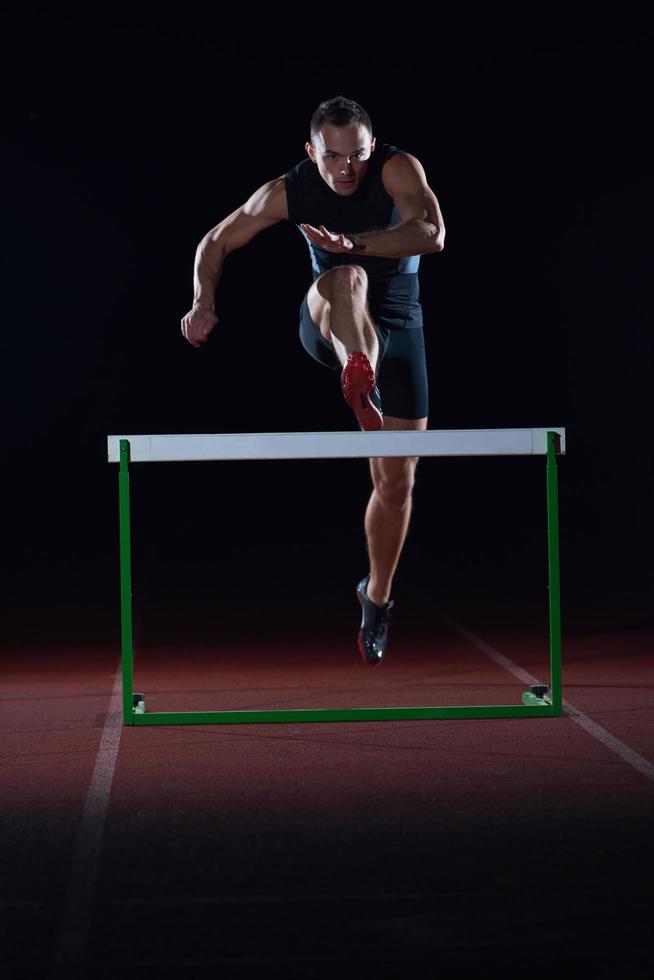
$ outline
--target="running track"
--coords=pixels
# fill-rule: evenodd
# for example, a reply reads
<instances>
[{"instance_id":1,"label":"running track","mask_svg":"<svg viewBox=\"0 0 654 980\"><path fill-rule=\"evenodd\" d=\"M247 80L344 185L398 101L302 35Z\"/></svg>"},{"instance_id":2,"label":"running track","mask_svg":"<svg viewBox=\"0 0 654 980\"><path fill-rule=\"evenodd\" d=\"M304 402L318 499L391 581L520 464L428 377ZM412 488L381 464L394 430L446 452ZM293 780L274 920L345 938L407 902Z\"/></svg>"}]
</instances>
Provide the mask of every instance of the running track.
<instances>
[{"instance_id":1,"label":"running track","mask_svg":"<svg viewBox=\"0 0 654 980\"><path fill-rule=\"evenodd\" d=\"M581 976L649 975L654 781L653 628L642 602L606 611L582 596L569 596L564 608L564 695L569 706L563 719L500 720L143 728L121 728L117 686L118 636L113 608L49 611L48 625L34 617L5 649L2 694L3 962L10 977L114 977L121 968L168 978L207 969L228 978L427 977L453 967L459 976L513 969L544 977L566 966ZM161 597L136 621L137 688L146 690L146 707L188 708L375 705L517 701L525 685L519 676L544 679L547 657L546 609L541 595L492 596L489 587L429 597L407 581L397 599L392 651L382 669L370 670L360 662L352 640L357 617L354 596L329 595L330 616L316 636L310 609L290 623L280 596L261 604L255 617L233 600L217 606L204 594L179 604Z\"/></svg>"}]
</instances>

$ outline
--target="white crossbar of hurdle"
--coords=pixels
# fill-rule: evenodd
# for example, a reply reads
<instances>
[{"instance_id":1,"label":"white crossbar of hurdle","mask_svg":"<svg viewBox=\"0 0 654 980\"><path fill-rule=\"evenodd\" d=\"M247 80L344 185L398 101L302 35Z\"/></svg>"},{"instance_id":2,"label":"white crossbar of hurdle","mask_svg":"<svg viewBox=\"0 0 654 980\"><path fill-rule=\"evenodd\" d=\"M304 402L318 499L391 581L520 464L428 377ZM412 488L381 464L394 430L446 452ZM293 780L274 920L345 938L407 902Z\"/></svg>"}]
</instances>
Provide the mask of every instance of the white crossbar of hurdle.
<instances>
[{"instance_id":1,"label":"white crossbar of hurdle","mask_svg":"<svg viewBox=\"0 0 654 980\"><path fill-rule=\"evenodd\" d=\"M557 454L565 454L565 427L542 428L355 432L309 432L277 433L108 435L108 462L119 463L119 492L123 721L127 725L343 721L443 718L558 716L562 715L560 596ZM531 686L531 691L522 693L522 703L509 705L433 706L418 707L236 711L146 712L144 696L133 691L133 655L129 463L250 460L321 459L416 456L518 456L546 455L550 638L550 682Z\"/></svg>"},{"instance_id":2,"label":"white crossbar of hurdle","mask_svg":"<svg viewBox=\"0 0 654 980\"><path fill-rule=\"evenodd\" d=\"M119 462L119 444L123 438L130 443L130 460L134 462L226 460L258 460L418 456L547 455L547 432L556 432L560 438L560 452L565 452L565 428L526 428L522 429L498 429L353 432L310 432L276 433L141 435L108 436L108 462Z\"/></svg>"}]
</instances>

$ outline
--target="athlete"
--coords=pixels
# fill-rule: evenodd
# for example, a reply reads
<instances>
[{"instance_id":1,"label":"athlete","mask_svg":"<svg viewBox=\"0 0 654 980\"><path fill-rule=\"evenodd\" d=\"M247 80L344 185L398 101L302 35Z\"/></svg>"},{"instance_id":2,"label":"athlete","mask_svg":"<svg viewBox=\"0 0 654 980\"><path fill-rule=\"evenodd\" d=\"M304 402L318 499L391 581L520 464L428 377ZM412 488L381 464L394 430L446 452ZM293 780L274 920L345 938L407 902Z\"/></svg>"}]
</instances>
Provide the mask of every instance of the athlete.
<instances>
[{"instance_id":1,"label":"athlete","mask_svg":"<svg viewBox=\"0 0 654 980\"><path fill-rule=\"evenodd\" d=\"M181 322L182 334L193 347L200 349L216 326L215 293L226 256L250 242L259 232L285 219L295 223L306 240L310 255L313 280L300 306L300 341L311 357L339 373L342 393L362 430L425 430L428 422L428 389L418 275L420 256L443 250L445 231L438 200L428 184L423 166L415 156L390 144L377 145L369 115L361 105L341 95L320 103L311 119L309 140L305 145L307 157L284 174L262 185L247 201L208 232L197 246L194 270L194 303ZM374 666L383 662L387 644L392 582L409 526L417 457L369 459L373 486L364 523L371 571L355 588L363 613L356 641L364 662Z\"/></svg>"}]
</instances>

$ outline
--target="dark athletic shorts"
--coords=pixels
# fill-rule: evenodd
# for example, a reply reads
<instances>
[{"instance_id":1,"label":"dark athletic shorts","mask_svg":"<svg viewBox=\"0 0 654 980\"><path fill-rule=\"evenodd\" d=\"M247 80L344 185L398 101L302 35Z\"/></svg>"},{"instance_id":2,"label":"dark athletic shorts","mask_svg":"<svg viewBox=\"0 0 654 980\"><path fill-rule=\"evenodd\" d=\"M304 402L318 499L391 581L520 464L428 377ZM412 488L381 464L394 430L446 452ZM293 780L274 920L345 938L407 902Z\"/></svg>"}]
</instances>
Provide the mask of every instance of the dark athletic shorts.
<instances>
[{"instance_id":1,"label":"dark athletic shorts","mask_svg":"<svg viewBox=\"0 0 654 980\"><path fill-rule=\"evenodd\" d=\"M395 309L377 302L373 294L368 293L368 308L379 342L379 355L377 375L377 383L380 393L383 414L404 419L420 419L428 416L428 390L422 312L422 306L417 303ZM300 339L305 350L318 362L335 370L343 370L333 346L322 334L310 315L307 292L300 307Z\"/></svg>"}]
</instances>

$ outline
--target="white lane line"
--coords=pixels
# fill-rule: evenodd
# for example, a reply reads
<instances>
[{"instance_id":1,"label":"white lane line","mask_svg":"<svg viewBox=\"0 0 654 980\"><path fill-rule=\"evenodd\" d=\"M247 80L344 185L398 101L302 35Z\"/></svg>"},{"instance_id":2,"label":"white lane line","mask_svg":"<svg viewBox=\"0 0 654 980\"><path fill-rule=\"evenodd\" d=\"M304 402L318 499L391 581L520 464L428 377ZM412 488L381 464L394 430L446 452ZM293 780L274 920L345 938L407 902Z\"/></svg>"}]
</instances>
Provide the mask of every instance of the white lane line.
<instances>
[{"instance_id":1,"label":"white lane line","mask_svg":"<svg viewBox=\"0 0 654 980\"><path fill-rule=\"evenodd\" d=\"M58 967L80 967L85 961L87 936L93 905L105 821L120 742L122 721L121 668L119 663L96 759L76 839L71 878L59 925L59 929L53 955L53 964Z\"/></svg>"},{"instance_id":2,"label":"white lane line","mask_svg":"<svg viewBox=\"0 0 654 980\"><path fill-rule=\"evenodd\" d=\"M654 765L592 720L564 698L563 705L567 716L591 735L610 749L647 778L654 782ZM480 651L523 683L528 685L544 682L518 666L472 631L458 622L424 595L415 590L416 596L429 608L433 610L443 622L466 639Z\"/></svg>"}]
</instances>

